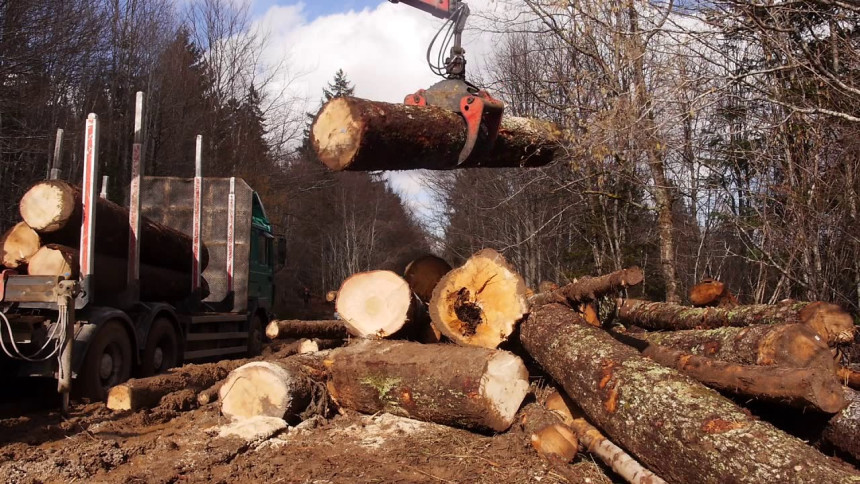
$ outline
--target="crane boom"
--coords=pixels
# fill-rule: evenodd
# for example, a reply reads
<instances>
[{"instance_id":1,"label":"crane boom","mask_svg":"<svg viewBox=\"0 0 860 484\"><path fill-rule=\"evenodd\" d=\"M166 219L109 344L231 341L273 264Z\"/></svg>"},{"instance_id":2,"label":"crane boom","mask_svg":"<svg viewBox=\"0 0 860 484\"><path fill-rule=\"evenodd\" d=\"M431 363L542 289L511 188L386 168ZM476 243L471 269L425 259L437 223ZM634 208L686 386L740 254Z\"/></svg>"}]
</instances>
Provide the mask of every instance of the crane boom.
<instances>
[{"instance_id":1,"label":"crane boom","mask_svg":"<svg viewBox=\"0 0 860 484\"><path fill-rule=\"evenodd\" d=\"M393 3L402 3L416 8L429 13L436 17L444 19L450 18L453 13L456 12L460 0L388 0Z\"/></svg>"}]
</instances>

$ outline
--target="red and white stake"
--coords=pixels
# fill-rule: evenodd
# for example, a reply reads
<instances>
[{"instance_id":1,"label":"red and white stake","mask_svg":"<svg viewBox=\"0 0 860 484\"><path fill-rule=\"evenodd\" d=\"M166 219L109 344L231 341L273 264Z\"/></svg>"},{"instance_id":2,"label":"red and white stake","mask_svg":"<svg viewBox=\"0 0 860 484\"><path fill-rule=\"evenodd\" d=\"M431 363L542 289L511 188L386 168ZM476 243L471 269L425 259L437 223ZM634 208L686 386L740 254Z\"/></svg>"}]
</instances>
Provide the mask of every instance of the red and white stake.
<instances>
[{"instance_id":1,"label":"red and white stake","mask_svg":"<svg viewBox=\"0 0 860 484\"><path fill-rule=\"evenodd\" d=\"M83 289L91 300L92 290L91 277L94 267L94 237L96 218L96 207L98 168L98 144L99 132L97 115L90 113L87 119L85 128L83 181L82 190L82 219L80 249L80 275L83 282Z\"/></svg>"},{"instance_id":2,"label":"red and white stake","mask_svg":"<svg viewBox=\"0 0 860 484\"><path fill-rule=\"evenodd\" d=\"M198 135L196 139L195 164L194 191L192 233L193 244L192 279L192 290L197 291L201 285L201 270L200 265L201 243L201 223L202 201L202 135Z\"/></svg>"}]
</instances>

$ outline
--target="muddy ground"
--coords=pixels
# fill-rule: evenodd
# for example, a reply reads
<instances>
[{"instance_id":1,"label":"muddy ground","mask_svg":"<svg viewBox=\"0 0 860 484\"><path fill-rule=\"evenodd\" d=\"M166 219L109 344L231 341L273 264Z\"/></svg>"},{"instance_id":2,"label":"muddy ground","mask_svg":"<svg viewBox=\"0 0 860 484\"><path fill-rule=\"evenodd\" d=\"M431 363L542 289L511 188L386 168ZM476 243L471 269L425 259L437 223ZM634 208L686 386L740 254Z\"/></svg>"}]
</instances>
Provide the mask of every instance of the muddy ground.
<instances>
[{"instance_id":1,"label":"muddy ground","mask_svg":"<svg viewBox=\"0 0 860 484\"><path fill-rule=\"evenodd\" d=\"M164 398L160 407L136 412L113 413L100 403L74 405L70 416L62 417L56 408L38 409L56 403L50 392L38 398L0 404L0 483L162 483L185 482L227 483L241 482L290 483L422 483L429 482L464 483L611 483L606 471L584 453L568 466L546 464L531 447L527 436L517 422L507 433L491 436L383 414L369 416L352 413L304 422L291 428L278 419L261 422L254 428L231 429L230 422L220 415L217 403L187 411L177 407L176 399ZM21 417L21 408L36 409Z\"/></svg>"}]
</instances>

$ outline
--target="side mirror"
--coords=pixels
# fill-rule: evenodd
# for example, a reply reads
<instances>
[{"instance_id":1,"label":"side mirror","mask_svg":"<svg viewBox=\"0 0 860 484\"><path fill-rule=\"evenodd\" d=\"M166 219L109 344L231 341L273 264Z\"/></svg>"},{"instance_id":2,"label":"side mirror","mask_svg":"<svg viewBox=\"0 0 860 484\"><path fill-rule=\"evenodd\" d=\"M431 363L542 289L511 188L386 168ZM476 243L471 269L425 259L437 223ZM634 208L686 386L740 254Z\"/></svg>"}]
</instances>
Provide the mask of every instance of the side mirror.
<instances>
[{"instance_id":1,"label":"side mirror","mask_svg":"<svg viewBox=\"0 0 860 484\"><path fill-rule=\"evenodd\" d=\"M284 268L286 264L287 248L286 244L286 240L284 236L276 236L276 265L275 270L278 271Z\"/></svg>"}]
</instances>

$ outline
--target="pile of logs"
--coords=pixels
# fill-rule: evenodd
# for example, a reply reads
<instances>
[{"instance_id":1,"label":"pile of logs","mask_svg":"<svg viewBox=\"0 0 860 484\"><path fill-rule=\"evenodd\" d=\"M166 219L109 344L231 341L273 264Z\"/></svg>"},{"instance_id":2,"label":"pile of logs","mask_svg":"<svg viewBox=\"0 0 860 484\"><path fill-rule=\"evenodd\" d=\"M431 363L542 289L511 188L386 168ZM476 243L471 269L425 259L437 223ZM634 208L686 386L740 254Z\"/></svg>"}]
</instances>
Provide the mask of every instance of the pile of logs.
<instances>
[{"instance_id":1,"label":"pile of logs","mask_svg":"<svg viewBox=\"0 0 860 484\"><path fill-rule=\"evenodd\" d=\"M0 238L0 266L30 275L51 276L73 279L79 278L79 252L82 218L81 188L62 181L48 180L37 183L27 191L20 201L19 209L22 221L4 232ZM142 216L140 231L140 262L141 298L145 300L176 302L188 296L191 289L193 246L190 236ZM126 261L128 254L129 210L100 197L96 205L96 228L93 242L95 249L95 294L112 294L126 285ZM201 252L201 267L205 268L208 262L208 252L204 246Z\"/></svg>"},{"instance_id":2,"label":"pile of logs","mask_svg":"<svg viewBox=\"0 0 860 484\"><path fill-rule=\"evenodd\" d=\"M856 390L858 374L844 364L842 347L853 340L855 328L849 315L833 304L788 301L772 306L742 305L717 281L704 281L707 290L691 298L701 308L623 298L628 288L641 284L645 275L635 267L598 277L585 277L566 285L542 284L537 292L530 291L516 270L496 250L484 249L455 269L433 255L412 262L402 277L388 270L353 274L331 297L335 300L337 319L322 321L272 320L265 333L281 347L257 359L187 366L149 379L133 380L112 390L107 405L117 411L153 406L168 393L182 391L191 405L218 404L223 415L236 419L265 415L294 422L335 409L373 414L381 412L484 432L524 431L529 443L553 466L567 466L581 450L593 455L628 482L859 482L860 474L854 466L860 461L860 394ZM602 321L596 308L599 301L616 301L617 309ZM529 374L547 385L529 384ZM537 398L523 406L530 391Z\"/></svg>"}]
</instances>

